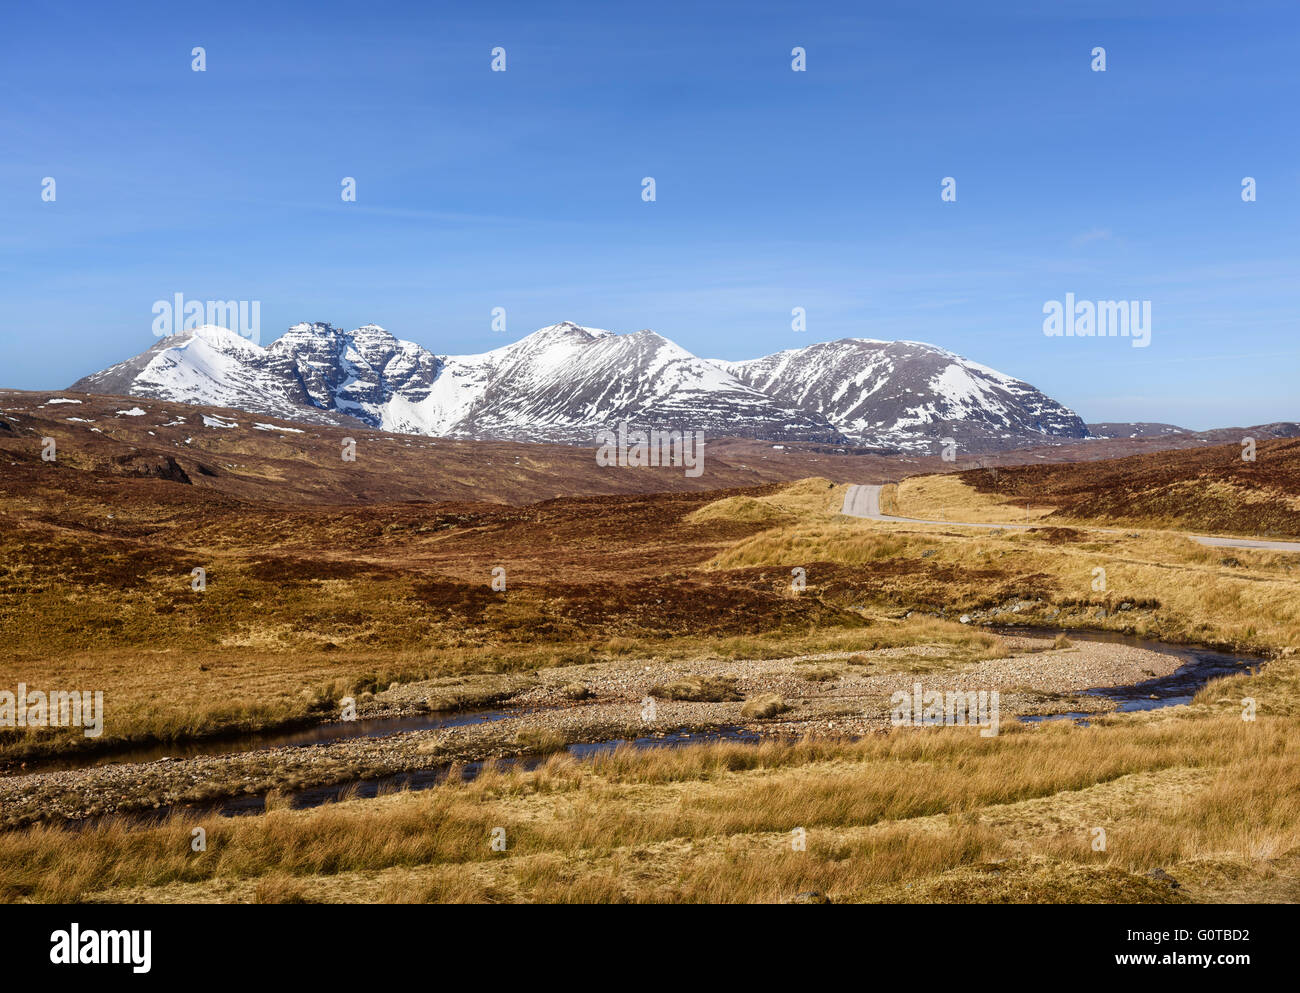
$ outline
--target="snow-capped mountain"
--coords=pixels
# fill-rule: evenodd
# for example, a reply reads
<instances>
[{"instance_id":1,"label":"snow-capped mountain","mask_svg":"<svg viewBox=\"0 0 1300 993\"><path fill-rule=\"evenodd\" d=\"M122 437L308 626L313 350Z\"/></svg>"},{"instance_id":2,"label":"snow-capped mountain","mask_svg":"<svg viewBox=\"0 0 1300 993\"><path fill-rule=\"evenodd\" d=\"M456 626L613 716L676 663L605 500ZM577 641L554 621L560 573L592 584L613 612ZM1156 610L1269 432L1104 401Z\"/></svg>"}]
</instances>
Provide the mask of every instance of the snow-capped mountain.
<instances>
[{"instance_id":1,"label":"snow-capped mountain","mask_svg":"<svg viewBox=\"0 0 1300 993\"><path fill-rule=\"evenodd\" d=\"M708 361L649 330L623 334L563 322L540 330L512 344L479 355L437 356L372 324L348 332L323 323L298 324L265 348L223 328L208 326L162 339L143 354L77 381L70 389L230 407L313 423L361 423L388 431L466 438L590 443L596 430L625 419L635 426L704 431L707 435L843 444L847 442L911 451L933 451L939 438L954 437L964 451L994 449L1088 435L1080 418L1029 385L935 347L917 343L844 339L743 362Z\"/></svg>"},{"instance_id":2,"label":"snow-capped mountain","mask_svg":"<svg viewBox=\"0 0 1300 993\"><path fill-rule=\"evenodd\" d=\"M936 346L917 342L864 339L841 339L745 361L715 363L740 380L777 399L824 417L854 442L895 447L908 451L933 451L936 439L954 438L962 451L990 451L1049 441L1054 438L1086 438L1089 432L1081 418L1032 386Z\"/></svg>"},{"instance_id":3,"label":"snow-capped mountain","mask_svg":"<svg viewBox=\"0 0 1300 993\"><path fill-rule=\"evenodd\" d=\"M707 434L842 443L845 438L824 419L777 401L651 331L617 334L565 322L542 329L513 344L479 355L438 357L373 325L346 332L327 324L298 324L265 349L225 329L208 326L166 338L143 354L76 382L71 389L231 407L288 418L340 423L345 416L385 430L438 436L589 443L597 430L625 419L637 426L703 431Z\"/></svg>"}]
</instances>

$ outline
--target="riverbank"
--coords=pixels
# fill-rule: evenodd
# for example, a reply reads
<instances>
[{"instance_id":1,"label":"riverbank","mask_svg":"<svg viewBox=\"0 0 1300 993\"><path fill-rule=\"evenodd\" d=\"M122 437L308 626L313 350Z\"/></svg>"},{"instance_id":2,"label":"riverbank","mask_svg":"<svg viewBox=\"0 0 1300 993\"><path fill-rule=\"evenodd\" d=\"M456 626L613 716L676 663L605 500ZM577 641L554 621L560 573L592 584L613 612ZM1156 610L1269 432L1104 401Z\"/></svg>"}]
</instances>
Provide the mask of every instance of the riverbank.
<instances>
[{"instance_id":1,"label":"riverbank","mask_svg":"<svg viewBox=\"0 0 1300 993\"><path fill-rule=\"evenodd\" d=\"M10 828L41 821L77 821L114 814L167 814L191 809L251 814L266 809L267 795L313 794L317 803L339 796L340 788L389 779L389 787L428 787L442 780L451 766L544 755L578 747L639 740L644 748L734 735L792 740L810 735L852 739L891 728L891 697L920 685L928 692L998 692L1002 720L1064 713L1102 715L1118 709L1116 700L1091 689L1140 686L1172 676L1193 659L1185 649L1028 633L1002 636L982 650L948 644L927 644L854 653L822 653L779 659L716 660L649 665L607 663L543 669L497 710L459 715L391 716L419 708L437 688L423 683L399 684L377 695L369 718L287 736L298 741L266 739L270 747L30 772L0 779L0 824ZM770 716L756 717L746 709L752 700L780 701ZM1231 660L1244 669L1249 659Z\"/></svg>"}]
</instances>

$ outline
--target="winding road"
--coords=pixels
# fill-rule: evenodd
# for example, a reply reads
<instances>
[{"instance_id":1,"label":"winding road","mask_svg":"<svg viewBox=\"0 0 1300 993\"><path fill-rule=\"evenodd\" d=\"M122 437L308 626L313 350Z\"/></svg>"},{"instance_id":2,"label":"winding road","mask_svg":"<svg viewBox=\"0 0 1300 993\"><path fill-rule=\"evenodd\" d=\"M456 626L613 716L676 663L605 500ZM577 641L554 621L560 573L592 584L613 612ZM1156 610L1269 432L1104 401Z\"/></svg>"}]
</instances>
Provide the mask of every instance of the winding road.
<instances>
[{"instance_id":1,"label":"winding road","mask_svg":"<svg viewBox=\"0 0 1300 993\"><path fill-rule=\"evenodd\" d=\"M846 492L841 513L850 516L887 522L920 523L991 529L1026 529L1036 525L1023 524L977 523L918 519L883 515L880 510L880 497L882 485L863 484L850 486ZM1291 552L1300 552L1300 542L1290 542L1256 539L1245 539L1191 535L1187 535L1193 540L1207 546L1231 548L1258 549Z\"/></svg>"}]
</instances>

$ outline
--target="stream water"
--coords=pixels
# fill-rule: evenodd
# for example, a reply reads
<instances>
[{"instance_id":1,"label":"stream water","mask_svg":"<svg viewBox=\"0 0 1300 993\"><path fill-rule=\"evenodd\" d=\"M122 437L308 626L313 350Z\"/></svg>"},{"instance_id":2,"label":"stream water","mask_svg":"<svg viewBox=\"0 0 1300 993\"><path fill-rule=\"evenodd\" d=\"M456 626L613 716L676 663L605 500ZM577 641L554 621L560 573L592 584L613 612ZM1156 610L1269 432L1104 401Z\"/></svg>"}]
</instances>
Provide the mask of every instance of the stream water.
<instances>
[{"instance_id":1,"label":"stream water","mask_svg":"<svg viewBox=\"0 0 1300 993\"><path fill-rule=\"evenodd\" d=\"M1090 632L1086 635L1066 633L1071 640L1126 644L1177 657L1181 660L1180 666L1172 673L1130 685L1092 688L1076 695L1101 697L1115 701L1117 712L1142 711L1189 703L1201 688L1214 679L1237 674L1264 663L1258 657L1196 647L1174 645L1111 632ZM1085 720L1096 715L1085 712L1063 712L1058 714L1026 716L1020 719L1026 722L1063 719ZM1053 637L1059 632L1048 629L997 629L1002 634L1028 633Z\"/></svg>"}]
</instances>

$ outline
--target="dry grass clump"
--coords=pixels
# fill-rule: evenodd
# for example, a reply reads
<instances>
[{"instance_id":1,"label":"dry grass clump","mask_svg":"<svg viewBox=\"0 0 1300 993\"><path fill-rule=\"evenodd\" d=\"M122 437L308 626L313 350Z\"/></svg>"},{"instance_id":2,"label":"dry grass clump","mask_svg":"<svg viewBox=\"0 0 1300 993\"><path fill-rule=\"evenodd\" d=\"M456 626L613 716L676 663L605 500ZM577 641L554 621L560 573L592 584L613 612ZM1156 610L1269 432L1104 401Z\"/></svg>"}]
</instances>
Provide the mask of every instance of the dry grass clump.
<instances>
[{"instance_id":1,"label":"dry grass clump","mask_svg":"<svg viewBox=\"0 0 1300 993\"><path fill-rule=\"evenodd\" d=\"M1074 528L1058 527L1032 528L1027 534L1049 544L1062 544L1085 541L1090 537L1088 533Z\"/></svg>"},{"instance_id":2,"label":"dry grass clump","mask_svg":"<svg viewBox=\"0 0 1300 993\"><path fill-rule=\"evenodd\" d=\"M686 519L692 523L701 523L710 521L723 520L769 525L794 520L794 515L764 499L747 496L734 496L711 503L688 515Z\"/></svg>"},{"instance_id":3,"label":"dry grass clump","mask_svg":"<svg viewBox=\"0 0 1300 993\"><path fill-rule=\"evenodd\" d=\"M258 904L303 904L311 902L307 897L302 883L286 875L277 874L264 877L258 881L252 895L252 902Z\"/></svg>"},{"instance_id":4,"label":"dry grass clump","mask_svg":"<svg viewBox=\"0 0 1300 993\"><path fill-rule=\"evenodd\" d=\"M698 702L724 702L741 700L742 696L736 687L736 679L727 677L695 676L687 676L669 683L656 685L649 690L649 696L667 700Z\"/></svg>"},{"instance_id":5,"label":"dry grass clump","mask_svg":"<svg viewBox=\"0 0 1300 993\"><path fill-rule=\"evenodd\" d=\"M516 742L525 753L545 755L564 751L567 746L565 738L557 732L543 729L526 729L519 732L516 738Z\"/></svg>"},{"instance_id":6,"label":"dry grass clump","mask_svg":"<svg viewBox=\"0 0 1300 993\"><path fill-rule=\"evenodd\" d=\"M1031 500L1027 517L1025 500L1009 495L981 492L956 474L913 476L899 482L890 514L918 519L997 523L1023 523L1051 515L1056 507Z\"/></svg>"},{"instance_id":7,"label":"dry grass clump","mask_svg":"<svg viewBox=\"0 0 1300 993\"><path fill-rule=\"evenodd\" d=\"M1074 644L1063 632L1055 637L1053 644L1053 648L1058 650L1072 648Z\"/></svg>"},{"instance_id":8,"label":"dry grass clump","mask_svg":"<svg viewBox=\"0 0 1300 993\"><path fill-rule=\"evenodd\" d=\"M686 516L685 520L694 523L724 520L763 525L786 524L799 517L826 515L836 512L841 508L847 484L836 484L824 478L812 477L786 486L774 493L758 497L742 495L724 498L710 503Z\"/></svg>"},{"instance_id":9,"label":"dry grass clump","mask_svg":"<svg viewBox=\"0 0 1300 993\"><path fill-rule=\"evenodd\" d=\"M571 700L578 701L588 699L594 695L591 689L587 685L575 682L565 685L560 691L562 695Z\"/></svg>"},{"instance_id":10,"label":"dry grass clump","mask_svg":"<svg viewBox=\"0 0 1300 993\"><path fill-rule=\"evenodd\" d=\"M827 682L835 680L839 678L840 674L836 669L828 667L817 667L800 670L799 674L801 678L813 682Z\"/></svg>"},{"instance_id":11,"label":"dry grass clump","mask_svg":"<svg viewBox=\"0 0 1300 993\"><path fill-rule=\"evenodd\" d=\"M905 516L900 513L898 506L898 483L889 483L882 486L879 497L879 506L882 514L890 516Z\"/></svg>"},{"instance_id":12,"label":"dry grass clump","mask_svg":"<svg viewBox=\"0 0 1300 993\"><path fill-rule=\"evenodd\" d=\"M772 693L765 693L746 699L741 711L742 715L747 718L763 719L772 717L788 711L790 707L779 694Z\"/></svg>"}]
</instances>

